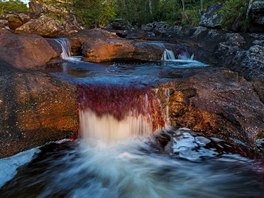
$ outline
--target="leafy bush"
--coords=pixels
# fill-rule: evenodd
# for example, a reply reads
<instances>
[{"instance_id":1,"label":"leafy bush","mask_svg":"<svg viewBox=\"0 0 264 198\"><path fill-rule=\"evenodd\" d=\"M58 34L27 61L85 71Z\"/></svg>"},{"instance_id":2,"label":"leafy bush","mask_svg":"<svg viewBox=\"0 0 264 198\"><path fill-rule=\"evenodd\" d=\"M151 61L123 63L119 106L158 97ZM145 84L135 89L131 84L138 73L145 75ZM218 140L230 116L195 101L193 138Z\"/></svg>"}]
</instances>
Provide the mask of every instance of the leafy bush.
<instances>
[{"instance_id":1,"label":"leafy bush","mask_svg":"<svg viewBox=\"0 0 264 198\"><path fill-rule=\"evenodd\" d=\"M28 11L28 9L26 5L27 4L25 4L19 0L15 0L5 1L0 0L0 13L1 15L4 14L15 11Z\"/></svg>"},{"instance_id":2,"label":"leafy bush","mask_svg":"<svg viewBox=\"0 0 264 198\"><path fill-rule=\"evenodd\" d=\"M244 31L247 29L248 25L248 20L246 16L248 4L250 2L247 0L229 0L225 1L224 5L221 11L220 12L222 16L222 23L225 29L230 29L240 31Z\"/></svg>"},{"instance_id":3,"label":"leafy bush","mask_svg":"<svg viewBox=\"0 0 264 198\"><path fill-rule=\"evenodd\" d=\"M74 13L81 24L86 27L99 27L111 21L115 16L115 9L113 3L113 1L95 0L73 0L73 4L72 2L71 7L73 9Z\"/></svg>"},{"instance_id":4,"label":"leafy bush","mask_svg":"<svg viewBox=\"0 0 264 198\"><path fill-rule=\"evenodd\" d=\"M181 12L181 19L179 23L183 25L186 25L195 26L199 25L201 14L200 16L200 12L199 9L195 8L191 9L189 9Z\"/></svg>"},{"instance_id":5,"label":"leafy bush","mask_svg":"<svg viewBox=\"0 0 264 198\"><path fill-rule=\"evenodd\" d=\"M222 16L222 23L226 29L230 29L236 25L239 30L245 30L247 26L246 12L249 0L68 0L75 14L81 23L86 27L101 26L109 22L116 17L128 20L130 22L134 25L140 25L155 21L164 21L181 25L188 25L195 26L199 24L202 11L206 10L208 6L217 3L224 3L223 9L219 12Z\"/></svg>"}]
</instances>

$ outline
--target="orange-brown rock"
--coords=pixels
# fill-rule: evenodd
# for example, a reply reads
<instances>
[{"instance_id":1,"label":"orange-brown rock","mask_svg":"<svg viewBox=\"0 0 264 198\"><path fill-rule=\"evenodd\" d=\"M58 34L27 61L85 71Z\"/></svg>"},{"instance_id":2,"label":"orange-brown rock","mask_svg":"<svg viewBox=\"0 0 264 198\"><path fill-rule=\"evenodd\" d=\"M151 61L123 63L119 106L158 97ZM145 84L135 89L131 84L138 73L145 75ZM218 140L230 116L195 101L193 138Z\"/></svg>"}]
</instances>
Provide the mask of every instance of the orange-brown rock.
<instances>
[{"instance_id":1,"label":"orange-brown rock","mask_svg":"<svg viewBox=\"0 0 264 198\"><path fill-rule=\"evenodd\" d=\"M43 15L36 19L32 19L26 23L16 29L16 33L26 33L35 34L47 37L51 37L64 35L64 28L61 22L56 19L51 18L44 15Z\"/></svg>"},{"instance_id":2,"label":"orange-brown rock","mask_svg":"<svg viewBox=\"0 0 264 198\"><path fill-rule=\"evenodd\" d=\"M85 51L89 51L89 49L85 49L84 44L85 46L87 42L88 48L90 43L94 44L97 40L105 41L114 39L115 40L120 38L115 35L116 34L105 30L94 28L96 29L88 30L83 30L69 37L71 45L71 50L72 48L73 53L80 53L84 55L85 57Z\"/></svg>"},{"instance_id":3,"label":"orange-brown rock","mask_svg":"<svg viewBox=\"0 0 264 198\"><path fill-rule=\"evenodd\" d=\"M195 131L204 132L204 133L221 137L230 141L240 142L250 146L255 147L255 142L257 138L264 138L264 104L257 92L254 88L252 83L247 81L236 73L229 70L215 69L206 69L209 71L200 71L191 76L173 83L169 83L158 88L158 97L160 98L164 109L167 105L169 108L169 115L172 127L173 126L187 127Z\"/></svg>"},{"instance_id":4,"label":"orange-brown rock","mask_svg":"<svg viewBox=\"0 0 264 198\"><path fill-rule=\"evenodd\" d=\"M163 53L166 48L169 49L174 50L177 55L178 51L177 46L173 44L168 44L160 42L147 42L135 41L124 39L119 37L114 33L105 30L99 29L88 30L82 31L70 37L71 47L74 54L82 53L85 61L96 62L101 62L121 60L127 60L150 61L156 61L160 60Z\"/></svg>"},{"instance_id":5,"label":"orange-brown rock","mask_svg":"<svg viewBox=\"0 0 264 198\"><path fill-rule=\"evenodd\" d=\"M14 14L10 14L7 16L8 24L9 28L13 30L14 30L22 25L23 25L23 21L22 20L18 15Z\"/></svg>"},{"instance_id":6,"label":"orange-brown rock","mask_svg":"<svg viewBox=\"0 0 264 198\"><path fill-rule=\"evenodd\" d=\"M20 35L12 33L6 30L0 30L0 59L13 66L17 68L38 68L46 64L52 59L60 56L60 54L52 48L52 47L47 41L47 40L42 37L37 35L33 35L21 34Z\"/></svg>"},{"instance_id":7,"label":"orange-brown rock","mask_svg":"<svg viewBox=\"0 0 264 198\"><path fill-rule=\"evenodd\" d=\"M6 156L12 155L18 152L34 147L42 145L48 142L58 140L77 133L78 127L78 114L76 108L75 86L69 84L61 80L56 79L45 74L37 72L32 73L13 71L9 71L0 76L0 110L1 114L0 119L0 158Z\"/></svg>"},{"instance_id":8,"label":"orange-brown rock","mask_svg":"<svg viewBox=\"0 0 264 198\"><path fill-rule=\"evenodd\" d=\"M83 46L83 50L82 52L85 57L84 59L85 61L96 62L103 62L119 60L127 60L131 59L132 56L134 51L134 47L132 43L132 42L125 40L119 39L103 40L99 39L92 42L86 42Z\"/></svg>"}]
</instances>

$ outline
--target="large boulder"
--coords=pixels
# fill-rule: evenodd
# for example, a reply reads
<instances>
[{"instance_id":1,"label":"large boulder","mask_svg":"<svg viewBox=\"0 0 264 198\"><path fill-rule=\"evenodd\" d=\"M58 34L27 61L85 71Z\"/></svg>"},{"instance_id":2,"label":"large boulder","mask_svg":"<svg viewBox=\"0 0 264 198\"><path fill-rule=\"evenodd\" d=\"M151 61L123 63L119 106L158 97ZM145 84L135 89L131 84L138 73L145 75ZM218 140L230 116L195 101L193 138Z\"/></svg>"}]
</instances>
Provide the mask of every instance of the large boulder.
<instances>
[{"instance_id":1,"label":"large boulder","mask_svg":"<svg viewBox=\"0 0 264 198\"><path fill-rule=\"evenodd\" d=\"M263 88L260 81L254 85L246 80L235 72L224 69L213 69L202 70L189 77L185 78L174 83L169 83L158 89L158 94L163 107L169 109L168 115L172 126L187 127L195 131L206 133L204 135L217 136L226 139L226 140L250 146L254 149L256 139L260 138L264 138L264 119L264 104L261 100L260 93Z\"/></svg>"},{"instance_id":2,"label":"large boulder","mask_svg":"<svg viewBox=\"0 0 264 198\"><path fill-rule=\"evenodd\" d=\"M84 56L84 60L94 62L102 62L120 59L127 57L128 58L130 57L134 50L132 42L124 39L119 38L116 34L105 30L97 29L93 29L91 30L85 30L78 33L70 37L70 41L73 52L81 51L82 55Z\"/></svg>"},{"instance_id":3,"label":"large boulder","mask_svg":"<svg viewBox=\"0 0 264 198\"><path fill-rule=\"evenodd\" d=\"M64 34L65 33L64 28L64 27L61 23L61 22L55 19L43 15L36 19L32 19L26 23L21 26L17 28L16 27L16 32L19 33L24 33L37 34L43 36L49 37L60 36Z\"/></svg>"},{"instance_id":4,"label":"large boulder","mask_svg":"<svg viewBox=\"0 0 264 198\"><path fill-rule=\"evenodd\" d=\"M133 54L134 48L133 43L126 40L119 39L115 39L107 40L98 39L91 42L85 42L83 46L83 50L82 52L85 57L84 60L94 62L103 62L119 60L130 60Z\"/></svg>"},{"instance_id":5,"label":"large boulder","mask_svg":"<svg viewBox=\"0 0 264 198\"><path fill-rule=\"evenodd\" d=\"M23 69L28 68L39 68L47 63L52 59L60 56L59 52L54 50L51 45L47 41L47 40L40 36L36 35L28 35L22 34L18 35L10 32L6 30L0 30L0 59L6 62L14 67Z\"/></svg>"},{"instance_id":6,"label":"large boulder","mask_svg":"<svg viewBox=\"0 0 264 198\"><path fill-rule=\"evenodd\" d=\"M71 46L74 53L81 51L85 61L96 62L101 62L121 60L153 61L157 61L160 60L165 49L173 50L176 55L180 54L183 50L185 54L185 50L182 47L175 44L169 44L161 42L148 42L128 40L119 37L114 33L99 29L94 29L90 30L82 31L70 37Z\"/></svg>"},{"instance_id":7,"label":"large boulder","mask_svg":"<svg viewBox=\"0 0 264 198\"><path fill-rule=\"evenodd\" d=\"M260 78L264 78L264 63L263 59L264 53L264 39L258 34L252 34L249 40L247 35L243 36L238 33L227 33L223 42L220 42L216 48L216 54L219 60L221 61L222 65L240 73L240 74L244 76L248 79L252 80Z\"/></svg>"},{"instance_id":8,"label":"large boulder","mask_svg":"<svg viewBox=\"0 0 264 198\"><path fill-rule=\"evenodd\" d=\"M122 19L117 19L115 20L109 24L105 26L105 29L110 30L130 30L134 27L127 21Z\"/></svg>"},{"instance_id":9,"label":"large boulder","mask_svg":"<svg viewBox=\"0 0 264 198\"><path fill-rule=\"evenodd\" d=\"M9 23L7 24L10 29L14 30L19 27L26 23L27 22L31 19L36 17L34 13L28 12L12 12L14 13L9 13L5 15L2 15L2 19L6 20Z\"/></svg>"},{"instance_id":10,"label":"large boulder","mask_svg":"<svg viewBox=\"0 0 264 198\"><path fill-rule=\"evenodd\" d=\"M250 31L255 32L263 32L264 30L264 1L262 0L252 0L254 1L250 1L250 2L247 13L249 18L250 18L251 23L250 27Z\"/></svg>"},{"instance_id":11,"label":"large boulder","mask_svg":"<svg viewBox=\"0 0 264 198\"><path fill-rule=\"evenodd\" d=\"M71 11L67 9L66 5L67 1L59 0L56 1L52 0L31 0L29 3L29 5L32 11L37 14L46 13L52 13L63 16L69 14L70 12Z\"/></svg>"},{"instance_id":12,"label":"large boulder","mask_svg":"<svg viewBox=\"0 0 264 198\"><path fill-rule=\"evenodd\" d=\"M76 109L75 91L75 86L69 84L63 81L39 72L21 72L12 70L8 72L7 71L9 67L1 62L0 65L0 114L0 158L12 155L18 152L34 147L39 146L51 141L59 140L77 133L78 127L78 115Z\"/></svg>"},{"instance_id":13,"label":"large boulder","mask_svg":"<svg viewBox=\"0 0 264 198\"><path fill-rule=\"evenodd\" d=\"M41 28L37 26L37 22L33 21L31 24L31 28L34 28L37 34L38 33L44 36L55 36L68 35L76 32L81 29L81 27L76 18L72 13L73 12L69 9L68 2L63 0L59 1L47 0L32 0L29 4L34 14L39 16L41 17L37 21L42 21L44 26L40 32L36 31L36 30ZM53 27L54 32L49 35L47 32L51 29L46 25L45 26L45 22L46 20L49 24L50 22L50 27ZM46 27L48 29L44 35L43 33L43 29L44 31ZM46 17L45 21L43 21L43 17L44 16ZM26 29L27 32L31 29Z\"/></svg>"}]
</instances>

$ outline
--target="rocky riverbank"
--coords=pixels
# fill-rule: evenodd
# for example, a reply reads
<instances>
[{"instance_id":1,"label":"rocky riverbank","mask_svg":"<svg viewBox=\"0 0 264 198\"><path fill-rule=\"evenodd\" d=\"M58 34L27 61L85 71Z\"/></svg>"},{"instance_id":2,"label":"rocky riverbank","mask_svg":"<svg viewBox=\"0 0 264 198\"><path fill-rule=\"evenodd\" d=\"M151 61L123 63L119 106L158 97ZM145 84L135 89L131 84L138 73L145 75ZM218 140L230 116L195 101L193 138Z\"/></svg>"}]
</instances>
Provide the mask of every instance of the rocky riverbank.
<instances>
[{"instance_id":1,"label":"rocky riverbank","mask_svg":"<svg viewBox=\"0 0 264 198\"><path fill-rule=\"evenodd\" d=\"M92 62L135 61L153 61L159 62L165 49L172 50L177 57L185 56L189 59L193 53L195 58L211 66L206 68L162 71L159 78L165 77L169 79L165 82L146 85L151 89L160 103L162 111L167 112L171 126L186 127L206 135L220 137L228 141L257 150L256 141L264 137L264 35L260 33L241 33L227 32L202 26L196 27L187 27L171 25L157 22L145 25L140 28L134 28L126 22L118 20L109 25L104 29L82 30L69 11L56 10L52 5L44 7L39 5L37 1L32 1L31 6L35 14L23 14L19 13L7 16L0 30L0 112L1 116L0 121L0 157L12 155L20 151L63 138L78 133L78 119L76 83L48 73L46 67L52 68L58 61L62 62L60 55L62 51L61 46L52 38L63 36L69 39L72 54L83 56L82 60ZM47 14L52 11L57 18L53 19ZM58 16L64 18L63 22L58 20Z\"/></svg>"}]
</instances>

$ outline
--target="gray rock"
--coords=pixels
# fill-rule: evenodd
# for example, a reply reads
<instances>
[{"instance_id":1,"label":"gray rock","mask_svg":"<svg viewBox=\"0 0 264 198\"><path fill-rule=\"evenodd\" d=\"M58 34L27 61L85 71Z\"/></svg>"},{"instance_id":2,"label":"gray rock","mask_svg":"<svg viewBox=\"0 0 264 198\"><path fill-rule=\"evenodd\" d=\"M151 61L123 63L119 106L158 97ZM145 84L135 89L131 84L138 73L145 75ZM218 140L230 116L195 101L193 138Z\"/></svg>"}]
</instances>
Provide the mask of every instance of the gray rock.
<instances>
[{"instance_id":1,"label":"gray rock","mask_svg":"<svg viewBox=\"0 0 264 198\"><path fill-rule=\"evenodd\" d=\"M215 4L211 6L210 6L205 13L201 16L200 25L205 27L212 28L218 28L222 26L221 21L221 17L219 13L218 12L222 7L224 5L220 4Z\"/></svg>"},{"instance_id":2,"label":"gray rock","mask_svg":"<svg viewBox=\"0 0 264 198\"><path fill-rule=\"evenodd\" d=\"M111 23L105 26L105 29L110 30L130 30L134 27L127 21L122 19L117 19L115 20Z\"/></svg>"},{"instance_id":3,"label":"gray rock","mask_svg":"<svg viewBox=\"0 0 264 198\"><path fill-rule=\"evenodd\" d=\"M206 34L208 30L206 27L198 26L199 27L195 28L195 32L193 33L192 38L196 38L200 37L204 35L206 35Z\"/></svg>"},{"instance_id":4,"label":"gray rock","mask_svg":"<svg viewBox=\"0 0 264 198\"><path fill-rule=\"evenodd\" d=\"M262 0L255 0L250 4L248 8L247 15L249 17L250 21L250 29L248 29L252 32L263 32L264 30L264 1Z\"/></svg>"},{"instance_id":5,"label":"gray rock","mask_svg":"<svg viewBox=\"0 0 264 198\"><path fill-rule=\"evenodd\" d=\"M264 1L262 0L257 0L255 1L251 4L249 12L252 13L256 14L257 13L263 13L264 11Z\"/></svg>"},{"instance_id":6,"label":"gray rock","mask_svg":"<svg viewBox=\"0 0 264 198\"><path fill-rule=\"evenodd\" d=\"M264 25L264 16L262 16L260 17L255 19L254 22L259 25Z\"/></svg>"},{"instance_id":7,"label":"gray rock","mask_svg":"<svg viewBox=\"0 0 264 198\"><path fill-rule=\"evenodd\" d=\"M233 64L233 69L239 71L239 70L243 72L246 77L250 79L259 78L260 78L264 79L264 72L263 74L264 68L264 59L263 61L264 53L264 47L260 45L253 45L247 50L238 51L235 56L232 62Z\"/></svg>"}]
</instances>

